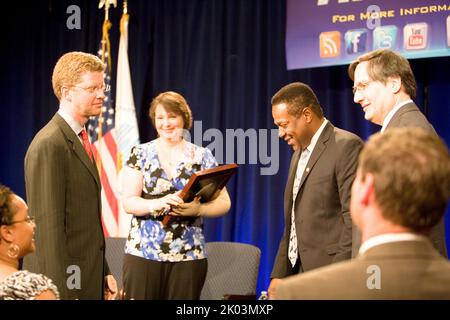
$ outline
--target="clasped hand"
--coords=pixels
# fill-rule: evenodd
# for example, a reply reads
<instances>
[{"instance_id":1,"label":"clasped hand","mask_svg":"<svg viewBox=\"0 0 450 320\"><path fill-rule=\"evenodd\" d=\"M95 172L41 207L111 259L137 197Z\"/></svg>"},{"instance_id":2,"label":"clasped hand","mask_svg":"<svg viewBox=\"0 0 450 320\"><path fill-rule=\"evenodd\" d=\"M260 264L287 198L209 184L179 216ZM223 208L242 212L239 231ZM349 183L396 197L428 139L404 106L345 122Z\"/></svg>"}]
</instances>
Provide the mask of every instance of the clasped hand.
<instances>
[{"instance_id":1,"label":"clasped hand","mask_svg":"<svg viewBox=\"0 0 450 320\"><path fill-rule=\"evenodd\" d=\"M157 209L161 210L170 209L171 212L168 214L175 216L198 216L200 212L200 198L198 197L194 198L194 200L186 204L179 196L182 191L178 191L178 192L167 195L159 199L160 202Z\"/></svg>"},{"instance_id":2,"label":"clasped hand","mask_svg":"<svg viewBox=\"0 0 450 320\"><path fill-rule=\"evenodd\" d=\"M159 201L159 202L157 206L157 210L164 210L172 208L170 207L175 207L185 202L179 197L181 191L177 191L179 192L169 194L157 200Z\"/></svg>"},{"instance_id":3,"label":"clasped hand","mask_svg":"<svg viewBox=\"0 0 450 320\"><path fill-rule=\"evenodd\" d=\"M188 203L184 203L184 202L176 206L172 206L171 212L173 215L180 216L199 216L200 214L200 205L201 207L200 199L199 197L195 197L194 200Z\"/></svg>"}]
</instances>

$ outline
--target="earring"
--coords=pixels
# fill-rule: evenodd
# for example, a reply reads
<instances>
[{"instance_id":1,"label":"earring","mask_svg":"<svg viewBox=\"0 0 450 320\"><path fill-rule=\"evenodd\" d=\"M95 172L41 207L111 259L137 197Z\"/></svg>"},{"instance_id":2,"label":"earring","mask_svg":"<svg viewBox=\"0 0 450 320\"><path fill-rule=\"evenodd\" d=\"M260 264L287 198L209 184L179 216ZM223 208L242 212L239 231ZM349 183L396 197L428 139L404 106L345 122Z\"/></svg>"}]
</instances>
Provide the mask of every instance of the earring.
<instances>
[{"instance_id":1,"label":"earring","mask_svg":"<svg viewBox=\"0 0 450 320\"><path fill-rule=\"evenodd\" d=\"M20 249L18 245L14 244L10 244L7 253L8 257L9 257L14 259L18 257Z\"/></svg>"}]
</instances>

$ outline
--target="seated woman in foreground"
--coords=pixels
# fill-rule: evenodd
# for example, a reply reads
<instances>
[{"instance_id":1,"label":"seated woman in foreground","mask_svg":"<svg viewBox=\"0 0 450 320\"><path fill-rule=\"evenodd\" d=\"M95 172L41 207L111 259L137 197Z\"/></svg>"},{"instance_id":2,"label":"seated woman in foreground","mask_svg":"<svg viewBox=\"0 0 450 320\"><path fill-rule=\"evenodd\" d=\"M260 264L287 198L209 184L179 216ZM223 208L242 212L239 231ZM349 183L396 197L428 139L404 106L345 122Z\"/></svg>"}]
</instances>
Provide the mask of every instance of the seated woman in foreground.
<instances>
[{"instance_id":1,"label":"seated woman in foreground","mask_svg":"<svg viewBox=\"0 0 450 320\"><path fill-rule=\"evenodd\" d=\"M24 270L19 271L19 259L30 253L35 252L35 246L33 237L35 228L34 219L28 216L28 208L24 200L15 194L8 188L0 184L0 300L52 300L59 299L59 294L57 289L50 279L41 274L37 274Z\"/></svg>"}]
</instances>

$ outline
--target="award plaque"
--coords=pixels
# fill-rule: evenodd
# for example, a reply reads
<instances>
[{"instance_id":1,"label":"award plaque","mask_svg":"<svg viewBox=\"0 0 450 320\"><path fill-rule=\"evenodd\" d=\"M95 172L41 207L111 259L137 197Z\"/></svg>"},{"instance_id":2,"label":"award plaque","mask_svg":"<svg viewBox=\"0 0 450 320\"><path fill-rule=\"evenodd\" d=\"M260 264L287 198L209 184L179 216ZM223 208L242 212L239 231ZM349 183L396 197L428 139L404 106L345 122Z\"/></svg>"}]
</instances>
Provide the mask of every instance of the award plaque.
<instances>
[{"instance_id":1,"label":"award plaque","mask_svg":"<svg viewBox=\"0 0 450 320\"><path fill-rule=\"evenodd\" d=\"M189 202L193 201L195 197L199 197L202 203L210 201L215 199L231 177L237 171L238 165L234 163L232 163L205 170L199 171L193 174L190 179L181 192L180 196L185 202Z\"/></svg>"}]
</instances>

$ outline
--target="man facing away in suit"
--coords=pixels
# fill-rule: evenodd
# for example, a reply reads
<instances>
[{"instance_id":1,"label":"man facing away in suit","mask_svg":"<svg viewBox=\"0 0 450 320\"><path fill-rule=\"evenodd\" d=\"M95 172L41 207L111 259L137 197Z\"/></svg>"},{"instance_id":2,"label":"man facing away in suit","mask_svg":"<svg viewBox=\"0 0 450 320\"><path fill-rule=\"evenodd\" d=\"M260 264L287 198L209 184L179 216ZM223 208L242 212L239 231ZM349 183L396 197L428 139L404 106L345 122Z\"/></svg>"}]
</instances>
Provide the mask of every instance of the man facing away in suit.
<instances>
[{"instance_id":1,"label":"man facing away in suit","mask_svg":"<svg viewBox=\"0 0 450 320\"><path fill-rule=\"evenodd\" d=\"M26 269L41 273L52 278L60 291L61 299L92 299L96 300L114 298L118 286L109 271L105 257L105 243L101 221L101 185L90 144L86 134L85 125L90 116L96 116L100 114L105 96L104 72L105 66L99 58L91 54L80 52L71 52L62 56L54 67L52 81L54 92L60 103L59 110L43 129L37 133L28 149L25 159L25 170L26 190L30 213L35 217L37 228L35 239L37 251L35 255L24 260Z\"/></svg>"},{"instance_id":2,"label":"man facing away in suit","mask_svg":"<svg viewBox=\"0 0 450 320\"><path fill-rule=\"evenodd\" d=\"M351 63L348 69L348 74L354 82L353 90L355 103L359 103L363 109L365 119L382 126L381 132L398 127L420 127L432 133L436 134L433 127L412 100L416 95L416 81L408 60L397 53L387 49L379 49L360 56L357 60ZM434 245L443 256L447 257L444 219L433 228L430 236ZM353 239L353 257L357 252L361 241L359 233L354 230Z\"/></svg>"},{"instance_id":3,"label":"man facing away in suit","mask_svg":"<svg viewBox=\"0 0 450 320\"><path fill-rule=\"evenodd\" d=\"M356 258L348 261L321 268L280 281L275 295L277 299L450 299L450 262L439 254L427 236L432 228L442 219L450 196L450 155L444 142L436 135L419 128L410 127L392 129L383 134L378 133L370 138L360 155L357 175L353 184L351 198L351 213L353 221L362 232L362 245Z\"/></svg>"},{"instance_id":4,"label":"man facing away in suit","mask_svg":"<svg viewBox=\"0 0 450 320\"><path fill-rule=\"evenodd\" d=\"M356 173L357 159L363 144L362 140L354 134L335 127L323 116L323 112L316 96L310 87L300 82L289 84L278 91L272 99L272 114L275 124L279 129L279 136L289 144L295 151L292 157L284 197L285 219L285 229L274 264L269 289L269 297L275 293L278 279L351 258L351 245L352 223L349 211L349 206L351 186Z\"/></svg>"}]
</instances>

